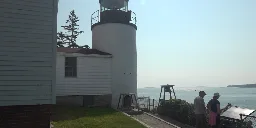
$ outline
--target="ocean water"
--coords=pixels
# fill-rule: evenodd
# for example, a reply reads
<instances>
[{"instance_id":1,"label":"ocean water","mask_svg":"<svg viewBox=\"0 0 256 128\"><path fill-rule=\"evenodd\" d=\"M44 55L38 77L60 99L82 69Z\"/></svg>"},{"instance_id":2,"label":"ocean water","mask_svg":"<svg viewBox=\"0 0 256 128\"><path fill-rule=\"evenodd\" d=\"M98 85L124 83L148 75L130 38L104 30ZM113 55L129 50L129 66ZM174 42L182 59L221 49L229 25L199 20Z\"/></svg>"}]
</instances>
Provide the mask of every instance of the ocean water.
<instances>
[{"instance_id":1,"label":"ocean water","mask_svg":"<svg viewBox=\"0 0 256 128\"><path fill-rule=\"evenodd\" d=\"M220 93L221 96L220 96L219 100L221 104L221 107L225 107L228 103L231 103L233 105L245 108L254 109L256 109L256 88L237 88L217 87L178 87L174 86L174 90L176 94L177 99L180 99L185 100L191 103L193 103L194 98L197 96L198 96L198 92L201 90L206 92L207 94L204 99L205 99L205 101L206 105L211 98L212 98L214 93L216 92ZM138 96L150 96L151 99L155 99L158 100L160 95L160 88L139 88L138 91ZM165 96L168 97L169 93Z\"/></svg>"}]
</instances>

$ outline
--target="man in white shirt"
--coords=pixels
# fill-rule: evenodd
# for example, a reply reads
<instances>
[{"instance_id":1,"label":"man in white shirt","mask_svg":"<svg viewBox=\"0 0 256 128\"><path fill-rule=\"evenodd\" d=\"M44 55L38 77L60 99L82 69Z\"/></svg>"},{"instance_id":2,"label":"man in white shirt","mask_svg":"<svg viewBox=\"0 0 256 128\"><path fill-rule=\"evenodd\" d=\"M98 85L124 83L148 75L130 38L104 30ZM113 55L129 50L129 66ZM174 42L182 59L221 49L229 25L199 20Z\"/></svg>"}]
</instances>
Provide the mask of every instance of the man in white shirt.
<instances>
[{"instance_id":1,"label":"man in white shirt","mask_svg":"<svg viewBox=\"0 0 256 128\"><path fill-rule=\"evenodd\" d=\"M195 114L196 116L196 128L205 128L207 127L206 122L206 109L204 99L203 99L206 94L204 91L200 91L199 94L199 96L194 99Z\"/></svg>"}]
</instances>

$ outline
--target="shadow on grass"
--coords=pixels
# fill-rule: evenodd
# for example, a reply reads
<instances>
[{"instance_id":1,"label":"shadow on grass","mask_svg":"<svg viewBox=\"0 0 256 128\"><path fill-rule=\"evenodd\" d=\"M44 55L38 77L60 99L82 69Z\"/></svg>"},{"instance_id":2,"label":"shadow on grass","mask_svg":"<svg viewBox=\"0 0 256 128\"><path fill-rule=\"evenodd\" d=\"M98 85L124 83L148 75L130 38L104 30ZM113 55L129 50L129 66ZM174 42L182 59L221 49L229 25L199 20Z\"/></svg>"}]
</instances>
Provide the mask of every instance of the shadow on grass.
<instances>
[{"instance_id":1,"label":"shadow on grass","mask_svg":"<svg viewBox=\"0 0 256 128\"><path fill-rule=\"evenodd\" d=\"M110 108L90 108L82 107L66 106L54 105L52 109L52 113L51 120L55 122L67 120L72 120L77 119L83 117L94 117L98 116L111 115L116 113L118 112Z\"/></svg>"}]
</instances>

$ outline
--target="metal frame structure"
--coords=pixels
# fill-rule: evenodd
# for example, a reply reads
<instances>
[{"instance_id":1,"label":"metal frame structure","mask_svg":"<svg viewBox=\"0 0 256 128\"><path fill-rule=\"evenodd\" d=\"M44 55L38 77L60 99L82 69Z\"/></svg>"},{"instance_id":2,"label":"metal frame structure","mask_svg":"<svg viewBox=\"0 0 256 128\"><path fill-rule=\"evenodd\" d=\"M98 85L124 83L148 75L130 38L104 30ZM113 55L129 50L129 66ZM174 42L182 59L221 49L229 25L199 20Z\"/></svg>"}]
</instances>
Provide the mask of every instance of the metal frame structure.
<instances>
[{"instance_id":1,"label":"metal frame structure","mask_svg":"<svg viewBox=\"0 0 256 128\"><path fill-rule=\"evenodd\" d=\"M149 103L148 102L150 99L150 97L146 97L142 96L144 97L139 97L137 98L139 106L141 109L148 109L149 107ZM141 107L142 106L144 107Z\"/></svg>"},{"instance_id":2,"label":"metal frame structure","mask_svg":"<svg viewBox=\"0 0 256 128\"><path fill-rule=\"evenodd\" d=\"M161 90L159 99L158 106L159 106L161 102L165 102L166 100L166 96L165 98L166 92L169 92L170 96L170 99L172 99L172 93L173 91L174 99L176 99L176 95L173 87L176 85L170 85L166 84L168 85L161 85ZM161 99L162 97L162 91L163 93L163 99Z\"/></svg>"},{"instance_id":3,"label":"metal frame structure","mask_svg":"<svg viewBox=\"0 0 256 128\"><path fill-rule=\"evenodd\" d=\"M230 108L240 108L236 106L232 106L234 107L230 107L224 111L221 115L221 120L222 120L221 124L221 128L242 128L242 126L246 123L250 121L252 122L252 127L255 128L256 128L256 116L251 115L254 114L256 111L256 110L250 110L250 113L248 115L242 114L236 115L234 114L238 112L231 113L233 112L231 110L228 115L227 113ZM238 110L233 110L236 111ZM247 110L249 110L248 108Z\"/></svg>"},{"instance_id":4,"label":"metal frame structure","mask_svg":"<svg viewBox=\"0 0 256 128\"><path fill-rule=\"evenodd\" d=\"M129 93L125 94L127 93L122 93L122 95L121 93L119 97L117 109L123 109L124 107L124 99L126 96L130 96L131 98L131 105L135 102L135 106L129 106L129 107L133 107L139 109L137 99L135 94L133 93ZM122 104L119 103L123 102L122 103ZM130 109L132 108L127 108Z\"/></svg>"},{"instance_id":5,"label":"metal frame structure","mask_svg":"<svg viewBox=\"0 0 256 128\"><path fill-rule=\"evenodd\" d=\"M253 128L256 128L256 110L253 111L253 112L248 115L240 114L240 119L241 117L242 122L247 122L251 121L252 123ZM245 116L244 118L242 117Z\"/></svg>"}]
</instances>

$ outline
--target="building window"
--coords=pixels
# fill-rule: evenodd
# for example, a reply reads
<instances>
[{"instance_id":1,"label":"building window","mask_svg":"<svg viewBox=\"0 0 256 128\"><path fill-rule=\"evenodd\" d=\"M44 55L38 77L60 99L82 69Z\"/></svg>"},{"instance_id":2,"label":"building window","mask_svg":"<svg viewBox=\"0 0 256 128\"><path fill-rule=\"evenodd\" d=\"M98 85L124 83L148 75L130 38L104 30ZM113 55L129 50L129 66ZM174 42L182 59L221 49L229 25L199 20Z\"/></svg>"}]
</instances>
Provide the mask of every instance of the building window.
<instances>
[{"instance_id":1,"label":"building window","mask_svg":"<svg viewBox=\"0 0 256 128\"><path fill-rule=\"evenodd\" d=\"M66 57L65 60L65 77L76 77L77 75L77 58L75 57Z\"/></svg>"}]
</instances>

